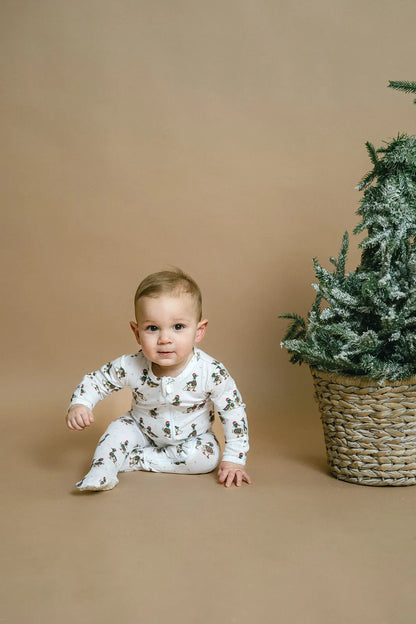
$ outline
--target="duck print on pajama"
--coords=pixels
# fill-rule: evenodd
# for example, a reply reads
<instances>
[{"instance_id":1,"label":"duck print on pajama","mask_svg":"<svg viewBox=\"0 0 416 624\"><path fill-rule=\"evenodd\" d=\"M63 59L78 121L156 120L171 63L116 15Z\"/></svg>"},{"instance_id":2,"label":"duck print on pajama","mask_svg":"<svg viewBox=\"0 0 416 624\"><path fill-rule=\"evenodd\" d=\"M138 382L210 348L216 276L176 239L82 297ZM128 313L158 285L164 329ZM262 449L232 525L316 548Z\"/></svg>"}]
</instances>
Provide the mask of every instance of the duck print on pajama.
<instances>
[{"instance_id":1,"label":"duck print on pajama","mask_svg":"<svg viewBox=\"0 0 416 624\"><path fill-rule=\"evenodd\" d=\"M118 483L117 473L141 470L153 472L170 472L185 474L199 474L213 471L220 460L219 444L212 431L214 407L218 412L224 431L225 447L222 459L244 466L249 445L247 422L244 403L233 379L223 365L202 351L195 348L193 357L183 371L176 377L158 377L153 374L151 363L141 351L131 355L124 355L96 371L85 376L73 394L70 405L81 404L91 409L106 396L124 387L132 389L132 403L130 411L111 423L103 435L96 449L89 473L76 485L80 489L110 489Z\"/></svg>"}]
</instances>

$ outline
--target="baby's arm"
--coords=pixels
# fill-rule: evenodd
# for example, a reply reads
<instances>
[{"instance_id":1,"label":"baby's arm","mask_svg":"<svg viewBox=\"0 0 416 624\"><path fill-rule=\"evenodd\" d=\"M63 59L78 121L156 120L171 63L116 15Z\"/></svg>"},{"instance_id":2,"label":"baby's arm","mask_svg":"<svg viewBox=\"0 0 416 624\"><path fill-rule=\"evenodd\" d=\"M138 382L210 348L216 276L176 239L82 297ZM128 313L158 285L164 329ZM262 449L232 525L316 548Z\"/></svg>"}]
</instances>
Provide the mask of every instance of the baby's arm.
<instances>
[{"instance_id":1,"label":"baby's arm","mask_svg":"<svg viewBox=\"0 0 416 624\"><path fill-rule=\"evenodd\" d=\"M67 425L71 430L83 430L94 422L94 418L92 410L98 402L107 396L127 385L127 377L125 367L125 357L121 355L121 358L108 363L100 369L86 375L74 391L66 419Z\"/></svg>"},{"instance_id":2,"label":"baby's arm","mask_svg":"<svg viewBox=\"0 0 416 624\"><path fill-rule=\"evenodd\" d=\"M68 428L75 430L83 430L87 427L94 422L94 418L93 413L88 407L80 404L73 404L70 408L67 415L66 420Z\"/></svg>"},{"instance_id":3,"label":"baby's arm","mask_svg":"<svg viewBox=\"0 0 416 624\"><path fill-rule=\"evenodd\" d=\"M236 486L241 486L244 481L251 485L251 479L245 469L246 454L249 449L248 429L244 403L233 379L223 365L215 361L213 363L216 369L211 377L214 381L214 385L211 389L211 397L219 415L223 427L225 438L225 447L222 461L218 472L219 482L229 487L235 482Z\"/></svg>"}]
</instances>

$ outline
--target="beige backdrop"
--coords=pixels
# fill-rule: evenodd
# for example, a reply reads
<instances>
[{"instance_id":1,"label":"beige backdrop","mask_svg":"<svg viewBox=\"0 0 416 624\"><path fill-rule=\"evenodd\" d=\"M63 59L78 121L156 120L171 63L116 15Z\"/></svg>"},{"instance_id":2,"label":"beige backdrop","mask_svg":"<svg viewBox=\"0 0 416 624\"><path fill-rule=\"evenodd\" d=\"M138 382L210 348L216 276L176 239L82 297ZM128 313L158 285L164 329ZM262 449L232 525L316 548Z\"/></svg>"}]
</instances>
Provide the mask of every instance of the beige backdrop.
<instances>
[{"instance_id":1,"label":"beige backdrop","mask_svg":"<svg viewBox=\"0 0 416 624\"><path fill-rule=\"evenodd\" d=\"M354 228L360 195L354 188L369 166L364 144L367 139L379 145L400 131L415 131L415 111L411 98L385 88L389 79L415 79L414 0L293 0L156 0L4 0L0 1L2 229L2 330L3 432L13 487L5 496L20 518L12 517L9 531L27 535L27 493L51 489L51 479L61 476L51 491L69 507L86 501L68 496L105 424L130 402L126 393L97 408L103 422L80 438L65 430L63 419L72 389L84 373L123 353L136 349L128 324L132 316L132 298L137 284L147 273L175 265L191 273L201 286L209 329L203 348L225 363L237 380L247 404L252 433L251 465L264 499L242 504L241 514L247 514L247 506L267 504L272 485L285 468L276 464L276 457L298 458L307 473L324 455L308 369L293 368L279 345L286 324L276 316L284 311L306 312L313 299L312 256L324 262L338 252L343 232ZM42 554L63 548L57 536L53 547L46 538L39 553L19 540L7 553L15 563L17 576L7 574L7 622L44 622L58 615L63 598L58 591L55 608L45 606L46 584L29 593L30 617L20 602L42 570ZM314 612L307 600L299 614L293 602L290 622L333 621L321 599ZM256 614L234 604L226 621L251 621ZM95 609L101 601L98 592L92 604L77 594L76 604ZM253 603L273 600L263 584ZM209 615L193 615L188 622L211 622ZM117 612L107 604L98 621ZM45 527L45 515L38 511L36 527ZM359 258L355 248L351 253L351 269ZM289 585L294 592L298 577L295 573Z\"/></svg>"}]
</instances>

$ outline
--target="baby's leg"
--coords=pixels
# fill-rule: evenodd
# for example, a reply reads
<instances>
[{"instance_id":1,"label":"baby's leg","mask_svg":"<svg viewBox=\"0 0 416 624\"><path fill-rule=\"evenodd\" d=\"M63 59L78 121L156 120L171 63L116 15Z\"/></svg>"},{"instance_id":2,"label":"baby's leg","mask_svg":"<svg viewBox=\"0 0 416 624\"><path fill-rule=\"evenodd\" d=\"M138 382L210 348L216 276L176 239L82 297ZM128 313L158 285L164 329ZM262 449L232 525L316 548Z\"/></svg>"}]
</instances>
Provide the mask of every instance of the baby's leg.
<instances>
[{"instance_id":1,"label":"baby's leg","mask_svg":"<svg viewBox=\"0 0 416 624\"><path fill-rule=\"evenodd\" d=\"M111 423L97 445L93 458L90 470L87 474L76 486L79 490L110 490L118 484L117 473L124 470L129 461L130 452L139 446L143 447L150 443L145 438L131 416L127 414L117 420Z\"/></svg>"},{"instance_id":2,"label":"baby's leg","mask_svg":"<svg viewBox=\"0 0 416 624\"><path fill-rule=\"evenodd\" d=\"M215 437L212 433L207 433L199 436L188 438L186 441L176 446L172 445L160 448L152 446L139 447L130 453L131 458L138 457L136 468L132 466L132 462L130 458L130 465L123 470L127 471L137 469L156 472L163 472L185 474L198 474L207 473L213 471L218 464L220 453L219 445Z\"/></svg>"}]
</instances>

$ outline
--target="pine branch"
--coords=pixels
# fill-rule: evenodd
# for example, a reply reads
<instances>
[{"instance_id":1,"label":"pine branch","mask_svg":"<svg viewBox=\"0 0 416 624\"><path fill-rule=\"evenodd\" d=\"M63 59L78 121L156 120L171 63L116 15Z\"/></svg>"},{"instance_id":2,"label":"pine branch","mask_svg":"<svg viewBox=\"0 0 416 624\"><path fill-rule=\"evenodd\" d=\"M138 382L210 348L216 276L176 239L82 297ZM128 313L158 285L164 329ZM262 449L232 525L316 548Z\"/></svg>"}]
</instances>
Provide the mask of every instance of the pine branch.
<instances>
[{"instance_id":1,"label":"pine branch","mask_svg":"<svg viewBox=\"0 0 416 624\"><path fill-rule=\"evenodd\" d=\"M371 161L374 165L374 169L365 175L356 188L359 190L362 190L371 184L372 181L377 177L379 170L380 163L378 158L377 151L371 143L368 140L365 145Z\"/></svg>"},{"instance_id":2,"label":"pine branch","mask_svg":"<svg viewBox=\"0 0 416 624\"><path fill-rule=\"evenodd\" d=\"M294 313L287 314L280 314L278 318L283 318L288 319L293 321L290 325L283 339L283 342L290 340L304 339L306 332L306 323L304 319L300 316Z\"/></svg>"},{"instance_id":3,"label":"pine branch","mask_svg":"<svg viewBox=\"0 0 416 624\"><path fill-rule=\"evenodd\" d=\"M373 145L368 141L365 143L370 158L372 162L375 167L378 165L379 161L377 154L377 151Z\"/></svg>"},{"instance_id":4,"label":"pine branch","mask_svg":"<svg viewBox=\"0 0 416 624\"><path fill-rule=\"evenodd\" d=\"M404 81L389 81L389 83L388 87L405 92L406 93L412 93L416 94L416 82ZM415 98L414 103L416 103L416 99Z\"/></svg>"},{"instance_id":5,"label":"pine branch","mask_svg":"<svg viewBox=\"0 0 416 624\"><path fill-rule=\"evenodd\" d=\"M395 89L403 91L407 93L415 93L416 95L416 82L404 81L389 81L389 87Z\"/></svg>"}]
</instances>

